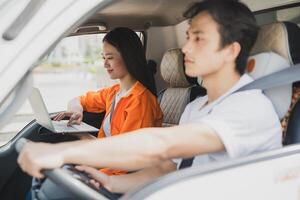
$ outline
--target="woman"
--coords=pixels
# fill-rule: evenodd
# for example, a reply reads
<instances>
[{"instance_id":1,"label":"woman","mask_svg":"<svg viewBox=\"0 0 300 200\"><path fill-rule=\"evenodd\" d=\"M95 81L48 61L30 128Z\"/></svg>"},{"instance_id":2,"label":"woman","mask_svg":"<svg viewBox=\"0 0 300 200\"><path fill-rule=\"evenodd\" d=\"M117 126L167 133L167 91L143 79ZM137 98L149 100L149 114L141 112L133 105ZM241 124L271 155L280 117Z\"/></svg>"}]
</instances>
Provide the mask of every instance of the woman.
<instances>
[{"instance_id":1,"label":"woman","mask_svg":"<svg viewBox=\"0 0 300 200\"><path fill-rule=\"evenodd\" d=\"M156 127L161 126L162 120L162 112L156 99L154 85L151 81L150 71L147 67L144 49L140 39L135 32L127 28L119 27L107 33L103 40L103 53L104 65L111 79L118 79L120 83L96 92L88 92L84 95L74 99L69 102L67 111L58 114L54 119L58 121L66 117L70 117L69 124L80 124L83 117L83 111L99 113L105 111L106 113L98 134L98 138L113 136L144 127ZM102 170L107 174L120 174L124 172L116 170L106 170Z\"/></svg>"}]
</instances>

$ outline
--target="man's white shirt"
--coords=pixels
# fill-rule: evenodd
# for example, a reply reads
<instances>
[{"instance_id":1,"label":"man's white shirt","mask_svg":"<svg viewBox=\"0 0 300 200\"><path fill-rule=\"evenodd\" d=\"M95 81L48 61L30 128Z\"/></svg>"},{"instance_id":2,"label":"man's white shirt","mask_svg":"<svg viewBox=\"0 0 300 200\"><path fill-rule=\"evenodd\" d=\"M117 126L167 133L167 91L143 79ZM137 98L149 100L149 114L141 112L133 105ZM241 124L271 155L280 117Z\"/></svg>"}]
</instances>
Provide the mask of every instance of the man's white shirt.
<instances>
[{"instance_id":1,"label":"man's white shirt","mask_svg":"<svg viewBox=\"0 0 300 200\"><path fill-rule=\"evenodd\" d=\"M248 155L255 153L274 149L282 147L281 139L282 135L282 131L280 122L271 101L258 89L238 92L234 93L236 90L249 83L254 80L249 75L245 74L240 79L228 92L216 100L208 104L207 103L208 97L206 96L197 98L187 105L181 117L179 124L198 123L202 123L214 129L216 133L222 141L225 147L225 151L196 156L193 162L193 165L202 165L214 161L221 161L231 158L235 158ZM175 163L179 164L181 159L174 159Z\"/></svg>"}]
</instances>

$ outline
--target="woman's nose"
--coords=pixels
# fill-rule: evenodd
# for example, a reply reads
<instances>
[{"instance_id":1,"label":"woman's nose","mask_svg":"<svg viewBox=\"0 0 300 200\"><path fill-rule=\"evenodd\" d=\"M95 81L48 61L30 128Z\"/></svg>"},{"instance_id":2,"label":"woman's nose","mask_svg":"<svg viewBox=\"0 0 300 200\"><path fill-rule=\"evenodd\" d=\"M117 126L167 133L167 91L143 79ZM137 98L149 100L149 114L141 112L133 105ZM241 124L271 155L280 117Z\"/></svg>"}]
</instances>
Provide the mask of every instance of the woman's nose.
<instances>
[{"instance_id":1,"label":"woman's nose","mask_svg":"<svg viewBox=\"0 0 300 200\"><path fill-rule=\"evenodd\" d=\"M107 68L109 64L107 59L104 59L104 67Z\"/></svg>"}]
</instances>

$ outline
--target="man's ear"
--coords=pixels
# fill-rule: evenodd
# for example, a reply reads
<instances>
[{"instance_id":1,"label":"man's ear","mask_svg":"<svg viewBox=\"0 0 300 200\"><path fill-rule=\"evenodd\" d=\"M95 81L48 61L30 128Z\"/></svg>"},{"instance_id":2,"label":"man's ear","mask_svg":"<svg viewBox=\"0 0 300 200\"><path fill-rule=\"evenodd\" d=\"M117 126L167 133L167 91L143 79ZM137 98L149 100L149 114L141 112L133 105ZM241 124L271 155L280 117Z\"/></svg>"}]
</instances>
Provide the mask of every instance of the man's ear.
<instances>
[{"instance_id":1,"label":"man's ear","mask_svg":"<svg viewBox=\"0 0 300 200\"><path fill-rule=\"evenodd\" d=\"M236 60L241 50L241 45L237 42L233 42L232 44L228 45L227 50L228 55L227 56L227 61L231 62Z\"/></svg>"}]
</instances>

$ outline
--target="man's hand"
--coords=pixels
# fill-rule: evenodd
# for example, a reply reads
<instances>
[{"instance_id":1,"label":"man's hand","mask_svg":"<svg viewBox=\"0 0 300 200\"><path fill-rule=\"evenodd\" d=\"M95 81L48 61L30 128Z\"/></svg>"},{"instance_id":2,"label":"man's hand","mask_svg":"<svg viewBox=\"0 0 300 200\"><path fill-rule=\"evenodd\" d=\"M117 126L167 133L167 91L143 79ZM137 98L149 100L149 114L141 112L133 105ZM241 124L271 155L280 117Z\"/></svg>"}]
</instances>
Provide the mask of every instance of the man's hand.
<instances>
[{"instance_id":1,"label":"man's hand","mask_svg":"<svg viewBox=\"0 0 300 200\"><path fill-rule=\"evenodd\" d=\"M43 169L52 169L61 167L64 163L63 156L61 156L60 148L55 148L53 144L41 143L27 142L20 153L18 158L18 162L22 170L30 175L35 177L38 178L43 178L44 176L41 171Z\"/></svg>"},{"instance_id":2,"label":"man's hand","mask_svg":"<svg viewBox=\"0 0 300 200\"><path fill-rule=\"evenodd\" d=\"M82 171L88 174L91 179L90 182L98 191L101 188L99 187L104 187L109 190L112 189L109 186L110 177L107 175L94 168L82 165L80 166L76 166L76 169L80 171Z\"/></svg>"},{"instance_id":3,"label":"man's hand","mask_svg":"<svg viewBox=\"0 0 300 200\"><path fill-rule=\"evenodd\" d=\"M61 112L56 115L53 119L55 121L59 121L65 118L65 117L69 117L69 120L68 125L76 124L80 124L82 121L83 117L83 113L81 112L69 111L65 111L67 112Z\"/></svg>"}]
</instances>

